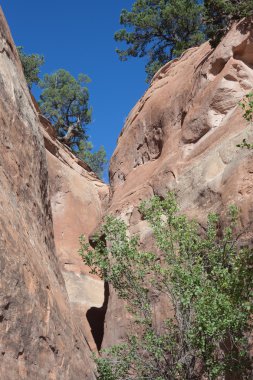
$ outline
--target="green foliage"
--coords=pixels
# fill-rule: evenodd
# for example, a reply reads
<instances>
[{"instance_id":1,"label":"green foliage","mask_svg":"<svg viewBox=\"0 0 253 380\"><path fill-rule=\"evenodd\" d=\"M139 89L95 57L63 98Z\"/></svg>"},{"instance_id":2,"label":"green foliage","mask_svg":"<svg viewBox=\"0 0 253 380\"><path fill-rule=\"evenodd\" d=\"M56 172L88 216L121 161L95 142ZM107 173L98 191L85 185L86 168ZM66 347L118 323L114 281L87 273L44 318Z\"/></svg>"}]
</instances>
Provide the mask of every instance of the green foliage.
<instances>
[{"instance_id":1,"label":"green foliage","mask_svg":"<svg viewBox=\"0 0 253 380\"><path fill-rule=\"evenodd\" d=\"M120 18L120 23L125 27L115 34L115 41L125 42L128 47L122 50L117 49L120 59L124 61L129 57L141 57L148 56L149 61L146 67L146 71L148 75L147 81L150 81L155 72L164 64L171 59L179 55L187 48L198 45L203 42L204 36L201 29L201 13L202 7L197 0L136 0L133 5L131 11L122 10Z\"/></svg>"},{"instance_id":2,"label":"green foliage","mask_svg":"<svg viewBox=\"0 0 253 380\"><path fill-rule=\"evenodd\" d=\"M23 47L19 46L17 48L19 55L23 68L24 74L29 88L31 91L33 83L34 84L38 84L40 79L39 78L40 68L44 63L44 58L42 55L34 54L28 55L24 53L24 51Z\"/></svg>"},{"instance_id":3,"label":"green foliage","mask_svg":"<svg viewBox=\"0 0 253 380\"><path fill-rule=\"evenodd\" d=\"M39 103L40 108L45 117L48 118L56 130L58 138L71 147L74 153L78 155L80 159L86 162L97 175L102 178L105 166L107 162L105 149L102 147L96 152L92 153L93 146L91 142L87 141L86 125L91 121L91 115L92 111L88 104L89 100L89 93L86 85L90 80L85 74L79 74L77 81L68 71L61 69L51 75L46 74L41 82L39 78L40 67L44 62L44 57L36 54L28 55L24 54L23 47L17 47L29 89L31 90L33 84L38 84L42 88L42 92Z\"/></svg>"},{"instance_id":4,"label":"green foliage","mask_svg":"<svg viewBox=\"0 0 253 380\"><path fill-rule=\"evenodd\" d=\"M143 286L143 282L151 264L155 258L154 254L138 252L138 240L136 237L128 238L127 235L126 226L122 221L114 219L111 215L105 218L105 223L102 227L99 235L94 236L93 240L97 250L89 250L88 246L84 244L83 236L81 239L82 247L80 253L88 266L92 268L92 273L99 276L111 284L118 291L119 295L122 299L129 299L129 291L132 296L129 302L129 306L133 311L136 309L147 316L149 312L149 307L147 297L147 289ZM100 240L100 234L104 235L106 244ZM136 268L136 263L140 264Z\"/></svg>"},{"instance_id":5,"label":"green foliage","mask_svg":"<svg viewBox=\"0 0 253 380\"><path fill-rule=\"evenodd\" d=\"M103 146L100 147L98 151L94 152L95 153L92 152L93 146L91 142L84 140L86 141L81 141L79 145L79 151L77 155L80 159L87 163L90 167L98 176L98 177L102 179L103 174L105 167L107 163L106 154L105 150Z\"/></svg>"},{"instance_id":6,"label":"green foliage","mask_svg":"<svg viewBox=\"0 0 253 380\"><path fill-rule=\"evenodd\" d=\"M246 121L252 124L253 120L253 93L251 92L244 97L244 98L239 104L244 111L244 112L243 116ZM248 143L246 139L243 139L242 143L237 145L237 147L246 148L250 150L253 149L253 145L252 143Z\"/></svg>"},{"instance_id":7,"label":"green foliage","mask_svg":"<svg viewBox=\"0 0 253 380\"><path fill-rule=\"evenodd\" d=\"M253 145L252 143L248 143L246 139L243 139L242 143L237 145L237 147L244 148L248 148L246 149L251 150L253 149Z\"/></svg>"},{"instance_id":8,"label":"green foliage","mask_svg":"<svg viewBox=\"0 0 253 380\"><path fill-rule=\"evenodd\" d=\"M253 92L250 92L250 93L246 95L242 102L239 103L241 107L244 111L244 115L243 116L246 121L252 123L253 121Z\"/></svg>"},{"instance_id":9,"label":"green foliage","mask_svg":"<svg viewBox=\"0 0 253 380\"><path fill-rule=\"evenodd\" d=\"M115 34L115 40L121 42L125 42L125 48L116 50L121 60L124 61L131 57L148 57L148 62L146 66L147 80L149 83L155 73L159 68L170 60L178 56L187 49L193 46L197 46L207 39L210 39L212 46L216 46L224 35L229 29L233 22L253 14L253 7L252 0L141 0L135 0L130 11L123 9L120 18L120 23L125 27Z\"/></svg>"},{"instance_id":10,"label":"green foliage","mask_svg":"<svg viewBox=\"0 0 253 380\"><path fill-rule=\"evenodd\" d=\"M67 70L60 69L51 75L46 74L40 84L42 91L39 103L40 108L45 117L49 119L52 124L55 128L59 139L63 141L75 151L78 151L80 142L87 139L86 126L91 120L91 113L92 111L88 104L89 100L89 93L86 85L90 80L86 75L82 74L79 75L77 81Z\"/></svg>"},{"instance_id":11,"label":"green foliage","mask_svg":"<svg viewBox=\"0 0 253 380\"><path fill-rule=\"evenodd\" d=\"M253 5L252 0L204 0L204 19L206 26L206 30L207 38L211 39L211 43L214 47L219 43L221 39L229 29L233 22L249 16L253 14Z\"/></svg>"},{"instance_id":12,"label":"green foliage","mask_svg":"<svg viewBox=\"0 0 253 380\"><path fill-rule=\"evenodd\" d=\"M80 253L86 265L90 266L91 270L113 286L120 298L124 299L134 319L133 330L124 344L116 346L104 351L102 357L97 359L99 380L151 379L157 380L208 379L216 379L229 374L238 375L238 379L250 379L251 374L248 352L247 335L251 327L253 306L252 299L253 278L252 274L253 254L249 248L241 248L238 242L237 225L238 210L234 206L230 208L227 218L227 226L221 228L219 217L215 214L209 215L206 229L200 229L198 223L187 219L186 215L181 215L173 194L169 194L164 201L155 196L150 202L142 204L140 210L152 227L159 254L144 252L139 249L138 237L129 237L125 224L120 220L108 216L99 234L94 239L95 249L91 250L82 236ZM151 293L166 295L173 306L175 315L173 319L164 320L158 332L153 324L152 313L152 300Z\"/></svg>"}]
</instances>

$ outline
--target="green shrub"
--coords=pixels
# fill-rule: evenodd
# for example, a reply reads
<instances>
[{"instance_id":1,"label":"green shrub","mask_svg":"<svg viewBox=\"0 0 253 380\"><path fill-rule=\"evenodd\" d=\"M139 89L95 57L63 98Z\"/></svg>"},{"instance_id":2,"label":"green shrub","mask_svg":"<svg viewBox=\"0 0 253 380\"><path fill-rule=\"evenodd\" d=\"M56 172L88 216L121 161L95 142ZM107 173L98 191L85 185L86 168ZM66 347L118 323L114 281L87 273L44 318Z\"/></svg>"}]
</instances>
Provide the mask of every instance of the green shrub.
<instances>
[{"instance_id":1,"label":"green shrub","mask_svg":"<svg viewBox=\"0 0 253 380\"><path fill-rule=\"evenodd\" d=\"M239 104L243 110L244 111L243 118L248 122L252 124L253 120L253 92L248 93ZM253 144L248 142L246 139L243 139L242 143L237 145L237 147L245 148L249 149L253 149Z\"/></svg>"},{"instance_id":2,"label":"green shrub","mask_svg":"<svg viewBox=\"0 0 253 380\"><path fill-rule=\"evenodd\" d=\"M133 315L135 323L124 344L116 346L102 352L102 356L97 359L98 380L121 380L131 379L174 380L201 379L204 375L208 379L219 379L230 374L237 374L239 379L250 379L252 374L248 350L248 334L251 328L253 307L252 302L252 294L253 278L252 274L253 256L252 250L248 248L240 248L237 227L238 210L234 206L230 208L227 218L229 223L222 229L219 218L216 214L209 214L206 229L202 230L196 221L192 221L180 213L174 195L169 193L164 201L155 196L151 201L142 204L140 210L152 227L159 254L140 251L138 237L128 237L126 225L120 220L108 216L98 235L94 239L95 249L91 250L82 236L80 253L86 265L95 273L112 285L121 299L125 300L129 312ZM152 322L152 304L150 292L167 295L174 309L174 318L163 320L158 332Z\"/></svg>"}]
</instances>

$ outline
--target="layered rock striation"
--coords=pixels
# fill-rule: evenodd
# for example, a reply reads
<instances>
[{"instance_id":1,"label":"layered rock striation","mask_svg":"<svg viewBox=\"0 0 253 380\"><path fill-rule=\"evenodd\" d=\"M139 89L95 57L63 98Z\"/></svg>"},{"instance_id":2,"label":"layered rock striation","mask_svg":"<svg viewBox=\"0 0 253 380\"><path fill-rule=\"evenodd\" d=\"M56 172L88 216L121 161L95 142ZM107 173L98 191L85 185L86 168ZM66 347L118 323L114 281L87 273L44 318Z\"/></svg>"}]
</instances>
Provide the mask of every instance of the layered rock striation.
<instances>
[{"instance_id":1,"label":"layered rock striation","mask_svg":"<svg viewBox=\"0 0 253 380\"><path fill-rule=\"evenodd\" d=\"M243 112L238 102L253 89L253 27L252 20L245 20L235 25L214 51L207 42L200 47L187 50L180 58L166 64L155 76L150 87L130 113L118 141L116 149L111 160L110 173L112 196L109 212L119 216L125 220L131 232L140 234L142 244L148 246L152 241L151 232L145 221L141 220L138 208L141 200L150 198L154 195L163 196L170 190L175 192L182 210L190 216L197 218L200 223L205 223L208 212L223 212L229 204L234 203L240 207L242 227L248 226L253 221L253 152L236 147L245 138L252 142L253 127L243 119ZM104 346L110 345L121 340L124 335L127 322L126 315L121 303L112 290L107 313ZM163 306L157 304L158 321L163 313Z\"/></svg>"}]
</instances>

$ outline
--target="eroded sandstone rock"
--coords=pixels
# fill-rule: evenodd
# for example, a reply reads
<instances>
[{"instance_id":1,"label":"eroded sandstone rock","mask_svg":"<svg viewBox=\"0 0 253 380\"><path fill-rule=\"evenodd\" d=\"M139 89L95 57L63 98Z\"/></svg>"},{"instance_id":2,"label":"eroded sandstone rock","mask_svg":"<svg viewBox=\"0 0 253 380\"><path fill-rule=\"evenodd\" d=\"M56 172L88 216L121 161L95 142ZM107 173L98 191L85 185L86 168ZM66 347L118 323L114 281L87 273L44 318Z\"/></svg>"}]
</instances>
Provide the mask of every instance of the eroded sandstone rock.
<instances>
[{"instance_id":1,"label":"eroded sandstone rock","mask_svg":"<svg viewBox=\"0 0 253 380\"><path fill-rule=\"evenodd\" d=\"M127 223L132 233L140 233L142 243L150 244L150 230L146 223L141 220L138 208L140 201L155 195L164 196L170 189L175 192L182 210L190 216L198 219L201 223L205 223L207 214L212 211L223 213L229 204L235 203L241 208L241 223L244 228L252 222L253 180L253 152L235 147L245 138L251 141L253 129L242 117L243 112L238 103L253 88L253 25L249 19L234 26L214 51L207 42L200 47L187 50L180 58L166 64L155 76L150 87L130 113L118 141L117 147L111 160L110 171L112 190L112 200L109 212L121 216ZM104 347L113 344L121 340L125 333L127 318L121 303L113 292L111 292L106 320ZM162 309L157 311L157 321L164 314Z\"/></svg>"}]
</instances>

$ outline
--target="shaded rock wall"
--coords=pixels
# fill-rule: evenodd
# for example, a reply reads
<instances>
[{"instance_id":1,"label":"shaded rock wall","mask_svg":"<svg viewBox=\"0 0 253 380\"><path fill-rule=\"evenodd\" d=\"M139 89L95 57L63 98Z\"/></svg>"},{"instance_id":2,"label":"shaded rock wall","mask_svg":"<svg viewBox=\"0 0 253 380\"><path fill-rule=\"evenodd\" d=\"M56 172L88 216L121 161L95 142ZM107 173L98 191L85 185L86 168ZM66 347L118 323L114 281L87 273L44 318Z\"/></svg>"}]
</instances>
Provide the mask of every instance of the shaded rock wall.
<instances>
[{"instance_id":1,"label":"shaded rock wall","mask_svg":"<svg viewBox=\"0 0 253 380\"><path fill-rule=\"evenodd\" d=\"M86 319L86 314L90 308L98 308L102 307L104 300L104 283L99 279L89 275L89 269L85 267L78 252L79 247L79 238L83 233L87 238L94 231L100 222L107 206L109 195L109 187L100 180L83 161L74 156L68 148L60 143L55 137L51 125L41 115L40 117L46 150L49 174L49 181L50 195L53 218L54 236L56 247L56 253L59 260L61 271L63 275L74 316L81 327L92 349L96 349L94 341L91 332L91 328Z\"/></svg>"},{"instance_id":2,"label":"shaded rock wall","mask_svg":"<svg viewBox=\"0 0 253 380\"><path fill-rule=\"evenodd\" d=\"M132 233L139 233L144 246L150 244L150 230L145 221L141 220L138 210L138 206L141 200L149 198L154 195L164 196L169 190L175 191L182 210L204 223L210 211L223 212L230 203L236 203L241 209L241 222L243 227L253 221L253 152L235 147L245 138L252 140L252 126L247 124L242 116L243 112L237 103L253 88L253 28L251 20L236 24L214 51L207 42L200 47L187 50L181 58L168 63L156 74L149 89L130 113L118 141L116 149L111 160L110 175L112 190L112 199L109 211L122 217L127 223ZM120 340L124 336L127 323L126 312L112 290L111 290L103 346L110 345ZM157 321L163 314L163 304L157 304Z\"/></svg>"},{"instance_id":3,"label":"shaded rock wall","mask_svg":"<svg viewBox=\"0 0 253 380\"><path fill-rule=\"evenodd\" d=\"M35 379L69 380L94 379L94 367L90 359L90 351L82 332L73 318L63 278L55 252L51 209L48 193L48 175L45 151L38 117L30 97L15 47L2 12L0 10L0 88L1 92L0 103L0 357L0 378L6 380Z\"/></svg>"}]
</instances>

